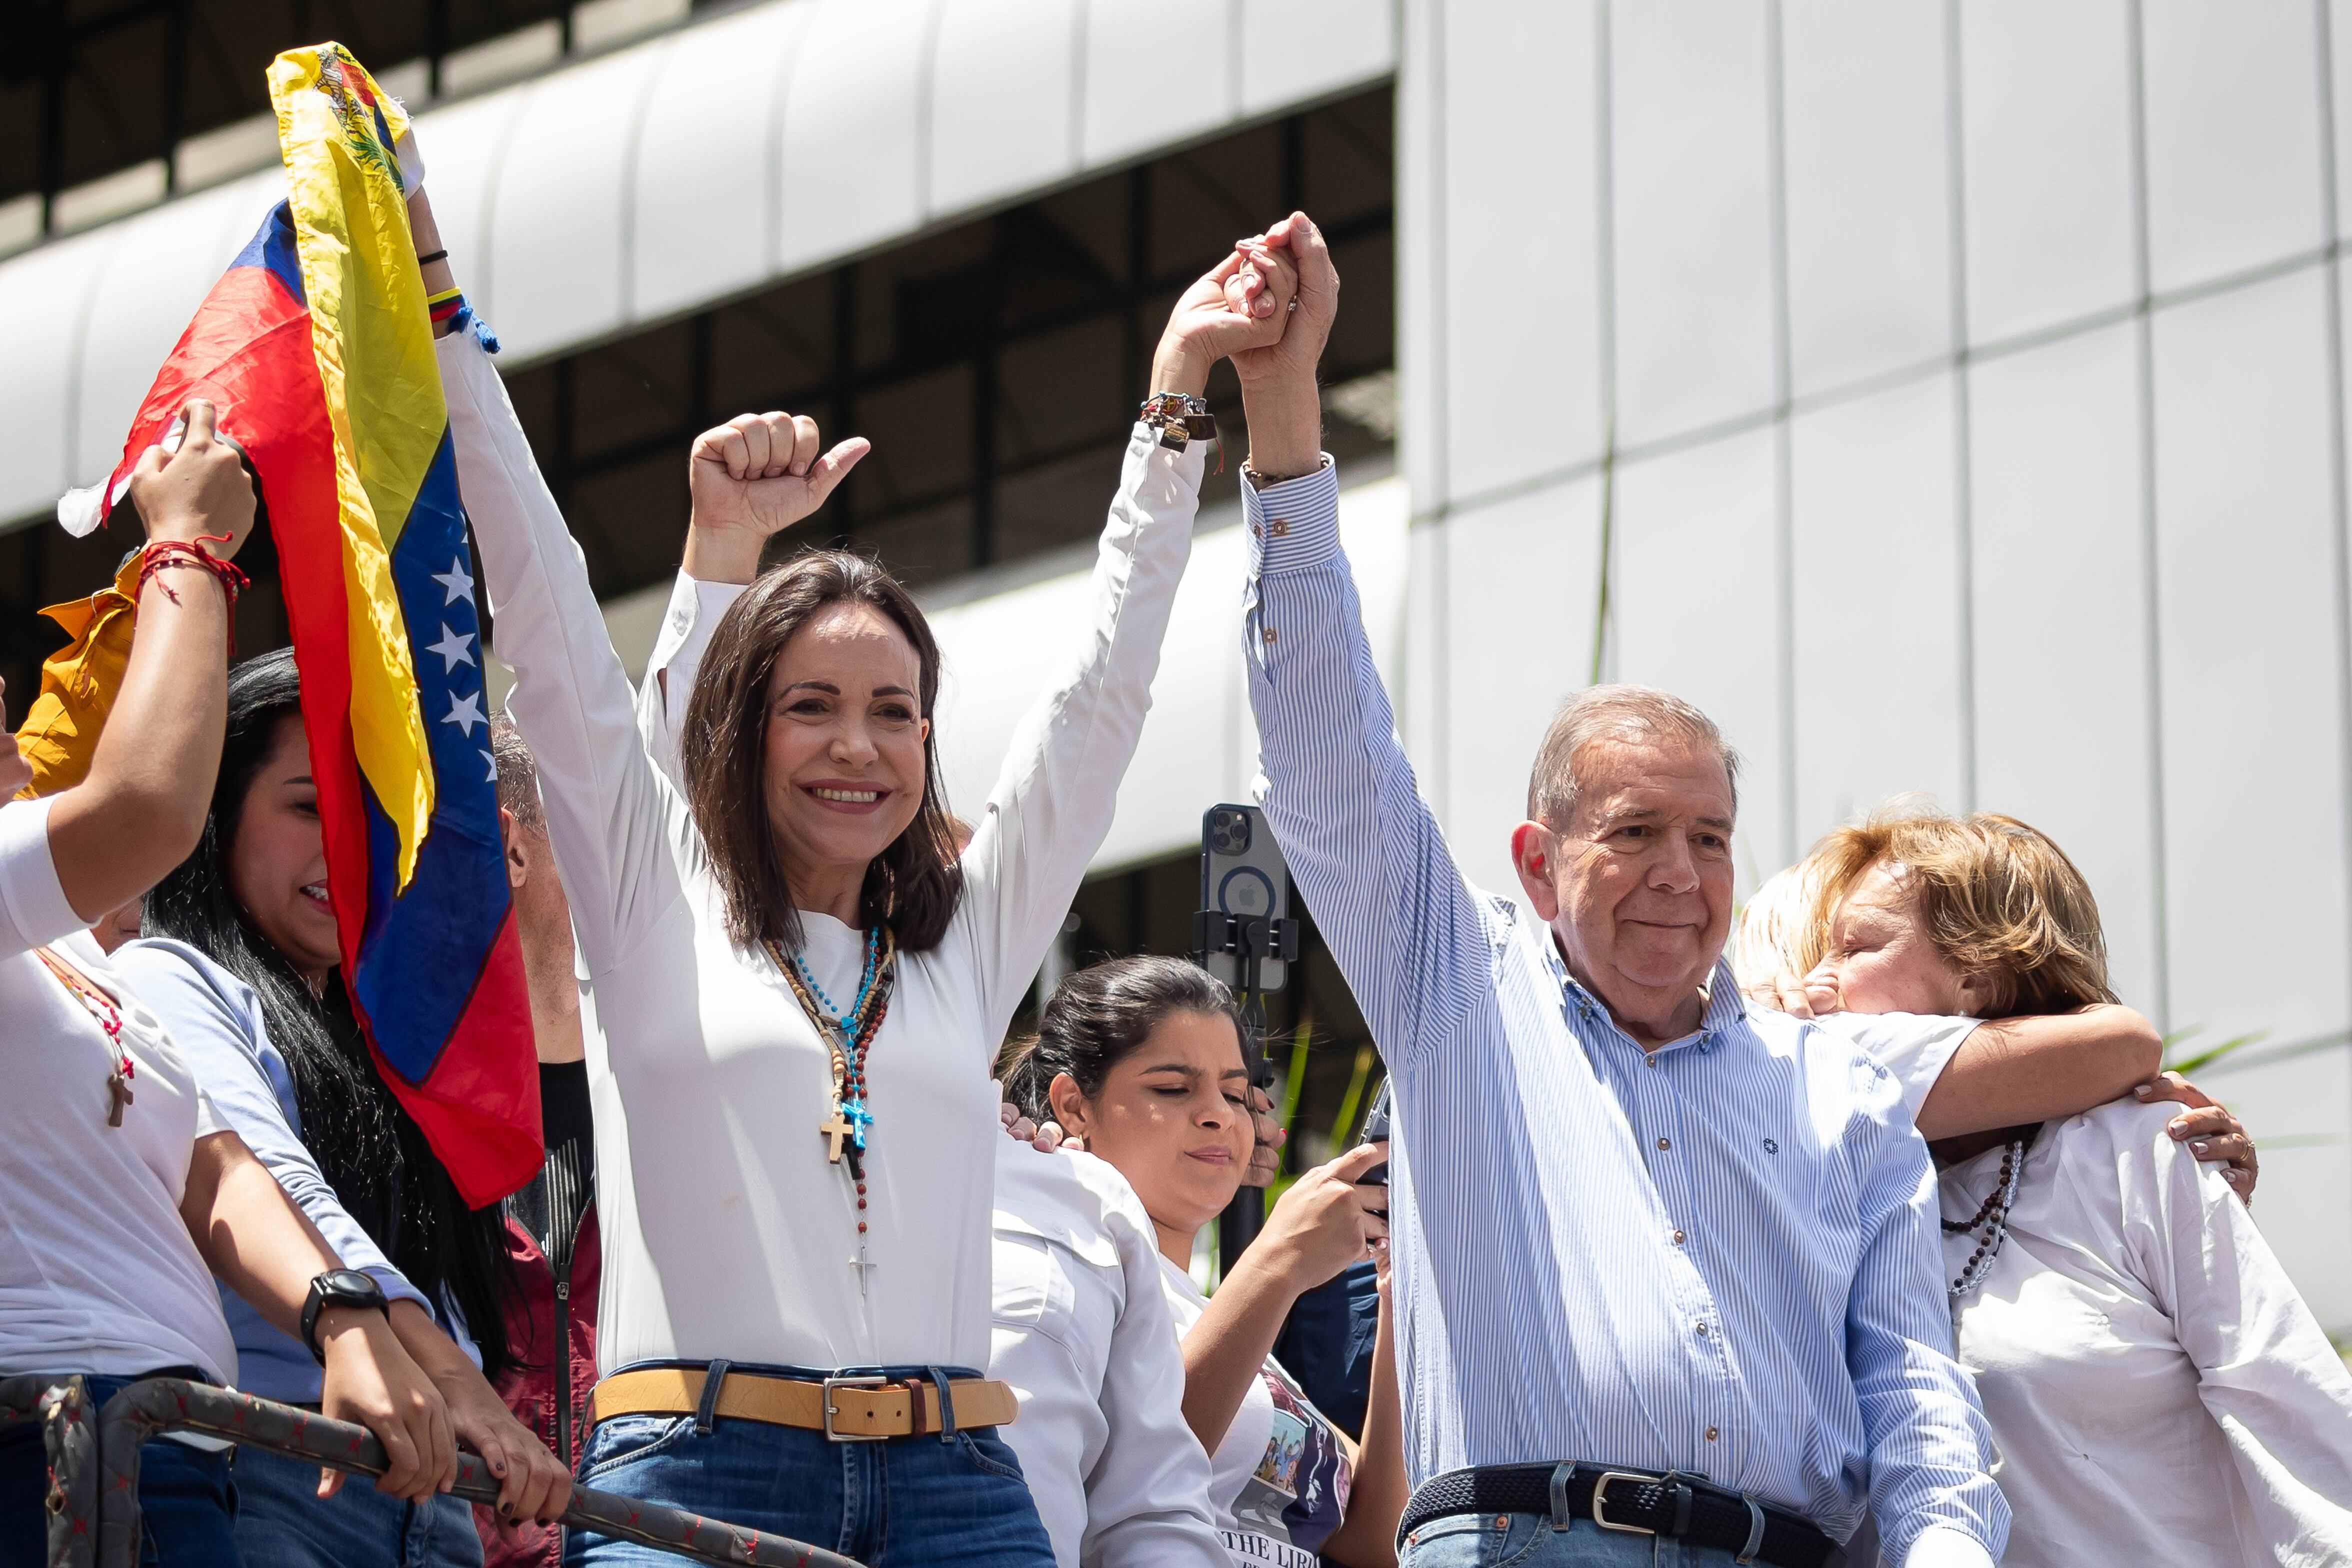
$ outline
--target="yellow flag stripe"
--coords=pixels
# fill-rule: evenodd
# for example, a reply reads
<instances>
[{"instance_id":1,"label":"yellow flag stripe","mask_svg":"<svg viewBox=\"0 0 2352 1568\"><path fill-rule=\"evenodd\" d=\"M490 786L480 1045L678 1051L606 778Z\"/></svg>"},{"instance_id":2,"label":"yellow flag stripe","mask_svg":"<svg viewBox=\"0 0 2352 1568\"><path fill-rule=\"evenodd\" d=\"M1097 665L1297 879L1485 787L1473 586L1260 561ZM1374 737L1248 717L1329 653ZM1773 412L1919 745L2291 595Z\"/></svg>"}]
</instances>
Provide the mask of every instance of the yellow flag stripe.
<instances>
[{"instance_id":1,"label":"yellow flag stripe","mask_svg":"<svg viewBox=\"0 0 2352 1568\"><path fill-rule=\"evenodd\" d=\"M396 887L407 887L434 804L434 780L407 632L392 576L390 557L446 426L446 412L394 156L365 99L373 99L396 140L407 118L347 52L331 43L282 53L268 70L316 356L333 436L350 644L350 725L358 765L399 836Z\"/></svg>"}]
</instances>

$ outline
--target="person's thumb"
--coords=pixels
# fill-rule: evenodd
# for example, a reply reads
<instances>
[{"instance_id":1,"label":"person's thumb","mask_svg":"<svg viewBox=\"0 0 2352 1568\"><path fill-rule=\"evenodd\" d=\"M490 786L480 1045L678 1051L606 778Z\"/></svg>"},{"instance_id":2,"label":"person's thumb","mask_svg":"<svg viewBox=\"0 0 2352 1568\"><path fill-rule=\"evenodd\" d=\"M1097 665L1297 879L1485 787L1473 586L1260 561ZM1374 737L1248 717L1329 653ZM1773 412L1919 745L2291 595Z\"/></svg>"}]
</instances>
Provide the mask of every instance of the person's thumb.
<instances>
[{"instance_id":1,"label":"person's thumb","mask_svg":"<svg viewBox=\"0 0 2352 1568\"><path fill-rule=\"evenodd\" d=\"M838 444L813 465L807 476L812 505L821 505L871 449L871 442L861 436L853 436Z\"/></svg>"}]
</instances>

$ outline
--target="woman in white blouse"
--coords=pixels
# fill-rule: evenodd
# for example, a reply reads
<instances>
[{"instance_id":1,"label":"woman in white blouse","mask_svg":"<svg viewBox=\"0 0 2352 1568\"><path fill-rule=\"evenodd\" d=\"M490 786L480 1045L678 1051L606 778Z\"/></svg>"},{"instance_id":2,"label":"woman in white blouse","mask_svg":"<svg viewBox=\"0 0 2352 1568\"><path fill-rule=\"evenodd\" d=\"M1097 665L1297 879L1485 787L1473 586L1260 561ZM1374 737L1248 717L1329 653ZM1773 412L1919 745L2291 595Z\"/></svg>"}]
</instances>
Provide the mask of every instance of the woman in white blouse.
<instances>
[{"instance_id":1,"label":"woman in white blouse","mask_svg":"<svg viewBox=\"0 0 2352 1568\"><path fill-rule=\"evenodd\" d=\"M1974 1374L2000 1455L1995 1473L2015 1515L2005 1562L2021 1568L2112 1563L2186 1568L2352 1562L2352 1380L2229 1183L2171 1136L2163 1105L2123 1100L2062 1121L1936 1142L1958 1349ZM1884 816L1832 833L1813 852L1817 964L1806 979L1816 1012L2020 1015L2059 1013L2113 999L2096 903L2079 872L2052 841L2013 818ZM1901 1078L1917 1064L1885 1062Z\"/></svg>"},{"instance_id":2,"label":"woman in white blouse","mask_svg":"<svg viewBox=\"0 0 2352 1568\"><path fill-rule=\"evenodd\" d=\"M308 1286L341 1264L214 1109L159 1019L130 992L88 931L98 917L137 898L195 845L221 752L231 599L224 578L197 559L206 547L231 558L253 525L254 494L234 448L214 438L213 406L198 399L185 407L186 434L172 456L151 449L135 472L130 493L150 540L138 593L139 629L115 702L82 781L37 800L10 800L33 776L9 737L0 749L0 1375L85 1375L98 1403L141 1376L169 1375L226 1384L236 1376L236 1354L213 1275L288 1333L300 1332ZM333 1304L317 1312L310 1347L324 1367L320 1396L327 1415L364 1423L383 1441L393 1467L377 1486L404 1499L427 1500L455 1478L456 1453L446 1406L377 1312ZM140 1489L149 1561L236 1564L227 1454L164 1438L142 1449ZM0 1432L0 1568L45 1563L47 1463L37 1424Z\"/></svg>"},{"instance_id":3,"label":"woman in white blouse","mask_svg":"<svg viewBox=\"0 0 2352 1568\"><path fill-rule=\"evenodd\" d=\"M998 1043L1109 823L1187 554L1205 446L1139 423L1101 543L1089 612L1016 738L967 851L953 853L930 728L940 661L921 613L899 584L863 557L815 551L755 577L764 539L814 510L866 450L854 440L820 455L813 421L747 416L698 440L688 466L695 509L687 564L648 684L645 735L581 559L481 346L461 332L439 344L462 490L478 535L518 724L539 757L546 814L608 1045L590 1057L605 1255L594 1421L581 1479L887 1563L1045 1565L1052 1556L1013 1455L992 1429L1015 1413L1010 1391L978 1375L988 1356L992 1168L1001 1132L990 1072ZM1225 298L1238 256L1187 291L1160 346L1150 391L1199 396L1215 358L1279 338L1290 281ZM624 1543L587 1539L583 1562L660 1561ZM428 212L412 204L419 252L440 249Z\"/></svg>"}]
</instances>

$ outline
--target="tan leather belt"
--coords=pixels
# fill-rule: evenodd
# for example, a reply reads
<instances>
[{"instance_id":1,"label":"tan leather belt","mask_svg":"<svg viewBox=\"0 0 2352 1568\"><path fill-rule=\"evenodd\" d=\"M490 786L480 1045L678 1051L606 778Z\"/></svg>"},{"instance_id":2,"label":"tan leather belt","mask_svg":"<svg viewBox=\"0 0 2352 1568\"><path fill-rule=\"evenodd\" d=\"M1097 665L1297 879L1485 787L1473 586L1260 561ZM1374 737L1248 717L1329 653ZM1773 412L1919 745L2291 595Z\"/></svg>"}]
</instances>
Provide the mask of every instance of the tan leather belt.
<instances>
[{"instance_id":1,"label":"tan leather belt","mask_svg":"<svg viewBox=\"0 0 2352 1568\"><path fill-rule=\"evenodd\" d=\"M710 1415L819 1431L836 1441L867 1441L940 1433L943 1429L938 1385L921 1376L893 1381L872 1375L809 1381L731 1370L725 1374ZM656 1367L623 1372L600 1380L591 1395L592 1425L625 1415L691 1416L700 1414L708 1374L700 1367ZM1010 1385L997 1380L951 1379L949 1384L956 1428L966 1429L1011 1424L1018 1415L1017 1398Z\"/></svg>"}]
</instances>

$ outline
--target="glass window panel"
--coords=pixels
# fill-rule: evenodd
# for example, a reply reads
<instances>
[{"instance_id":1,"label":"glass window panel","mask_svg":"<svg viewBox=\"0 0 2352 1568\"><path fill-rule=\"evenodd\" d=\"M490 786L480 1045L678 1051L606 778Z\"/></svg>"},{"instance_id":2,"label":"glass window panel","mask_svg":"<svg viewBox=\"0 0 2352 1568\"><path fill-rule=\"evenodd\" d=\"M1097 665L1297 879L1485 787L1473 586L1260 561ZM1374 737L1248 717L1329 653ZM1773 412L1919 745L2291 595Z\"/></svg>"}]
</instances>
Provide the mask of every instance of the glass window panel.
<instances>
[{"instance_id":1,"label":"glass window panel","mask_svg":"<svg viewBox=\"0 0 2352 1568\"><path fill-rule=\"evenodd\" d=\"M2321 273L2312 269L2161 312L2155 320L2156 465L2168 937L2173 1028L2201 1024L2209 1040L2261 1029L2285 1041L2343 1028L2347 1021L2346 850L2324 305Z\"/></svg>"},{"instance_id":2,"label":"glass window panel","mask_svg":"<svg viewBox=\"0 0 2352 1568\"><path fill-rule=\"evenodd\" d=\"M1634 444L1767 408L1774 398L1768 189L1764 8L1672 0L1614 8L1612 37L1618 442Z\"/></svg>"},{"instance_id":3,"label":"glass window panel","mask_svg":"<svg viewBox=\"0 0 2352 1568\"><path fill-rule=\"evenodd\" d=\"M1799 416L1791 431L1797 818L1800 842L1897 794L1924 790L1949 808L1961 805L1958 545L1953 509L1952 382L1938 376Z\"/></svg>"},{"instance_id":4,"label":"glass window panel","mask_svg":"<svg viewBox=\"0 0 2352 1568\"><path fill-rule=\"evenodd\" d=\"M1879 0L1801 0L1784 8L1783 60L1791 377L1797 395L1946 354L1952 348L1947 128L1948 117L1943 13L1934 6L1885 5Z\"/></svg>"},{"instance_id":5,"label":"glass window panel","mask_svg":"<svg viewBox=\"0 0 2352 1568\"><path fill-rule=\"evenodd\" d=\"M2161 292L2266 263L2316 246L2321 237L2317 42L2311 7L2213 5L2202 0L2147 0L2142 11L2148 169L2150 260L2153 287Z\"/></svg>"},{"instance_id":6,"label":"glass window panel","mask_svg":"<svg viewBox=\"0 0 2352 1568\"><path fill-rule=\"evenodd\" d=\"M1617 475L1612 616L1616 678L1662 687L1695 704L1712 717L1744 759L1739 789L1738 883L1743 894L1795 857L1782 828L1782 743L1775 555L1776 440L1768 427L1622 467Z\"/></svg>"},{"instance_id":7,"label":"glass window panel","mask_svg":"<svg viewBox=\"0 0 2352 1568\"><path fill-rule=\"evenodd\" d=\"M1969 332L1974 342L1994 341L2124 303L2134 292L2131 127L2127 0L2091 0L2054 7L2036 0L1974 0L1959 10Z\"/></svg>"},{"instance_id":8,"label":"glass window panel","mask_svg":"<svg viewBox=\"0 0 2352 1568\"><path fill-rule=\"evenodd\" d=\"M1443 203L1425 220L1445 225L1444 274L1430 277L1427 306L1443 321L1447 496L1475 496L1597 455L1601 442L1596 152L1591 7L1565 3L1519 7L1513 28L1497 28L1478 6L1446 6ZM1530 159L1540 159L1543 178L1529 180Z\"/></svg>"},{"instance_id":9,"label":"glass window panel","mask_svg":"<svg viewBox=\"0 0 2352 1568\"><path fill-rule=\"evenodd\" d=\"M2128 323L1979 363L1971 372L1971 437L1974 646L1979 805L2021 818L2052 835L2077 863L2097 894L2109 942L2114 984L2125 999L2155 1014L2158 996L2147 652L2136 333Z\"/></svg>"},{"instance_id":10,"label":"glass window panel","mask_svg":"<svg viewBox=\"0 0 2352 1568\"><path fill-rule=\"evenodd\" d=\"M1517 895L1507 839L1524 816L1530 765L1549 719L1561 699L1588 685L1598 583L1598 481L1585 477L1454 517L1446 525L1444 719L1448 776L1443 820L1458 861L1470 881L1493 893Z\"/></svg>"}]
</instances>

